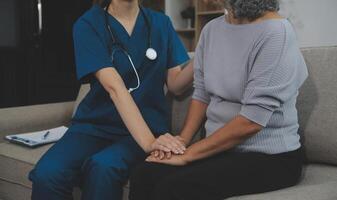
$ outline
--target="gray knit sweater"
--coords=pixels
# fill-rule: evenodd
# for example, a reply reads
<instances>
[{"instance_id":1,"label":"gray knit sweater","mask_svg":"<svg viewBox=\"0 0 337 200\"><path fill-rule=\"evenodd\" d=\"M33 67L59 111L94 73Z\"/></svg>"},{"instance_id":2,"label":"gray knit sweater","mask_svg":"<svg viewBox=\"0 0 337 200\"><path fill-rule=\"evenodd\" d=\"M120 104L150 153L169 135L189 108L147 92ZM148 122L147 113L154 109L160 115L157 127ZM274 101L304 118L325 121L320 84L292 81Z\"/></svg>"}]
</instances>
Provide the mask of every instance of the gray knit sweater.
<instances>
[{"instance_id":1,"label":"gray knit sweater","mask_svg":"<svg viewBox=\"0 0 337 200\"><path fill-rule=\"evenodd\" d=\"M209 22L202 32L195 56L195 75L193 99L208 103L207 120L205 125L207 137L222 127L236 116L241 115L263 126L263 130L258 133L233 149L240 152L261 152L269 154L276 154L295 150L300 147L298 131L298 122L297 111L295 106L299 88L308 76L307 68L297 43L294 31L290 23L285 19L273 19L254 24L236 25L227 23L223 16Z\"/></svg>"}]
</instances>

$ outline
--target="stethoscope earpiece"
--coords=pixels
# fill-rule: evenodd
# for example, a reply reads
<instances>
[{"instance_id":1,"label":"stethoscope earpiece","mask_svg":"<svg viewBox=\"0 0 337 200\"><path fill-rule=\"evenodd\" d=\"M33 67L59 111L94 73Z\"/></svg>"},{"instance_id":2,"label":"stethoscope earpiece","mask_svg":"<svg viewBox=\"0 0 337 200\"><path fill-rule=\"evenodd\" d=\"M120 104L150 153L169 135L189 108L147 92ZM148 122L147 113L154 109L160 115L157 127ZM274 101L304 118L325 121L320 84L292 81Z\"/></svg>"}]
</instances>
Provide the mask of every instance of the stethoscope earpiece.
<instances>
[{"instance_id":1,"label":"stethoscope earpiece","mask_svg":"<svg viewBox=\"0 0 337 200\"><path fill-rule=\"evenodd\" d=\"M153 60L152 61L157 59L157 54L156 50L152 48L148 48L146 52L146 56L149 60Z\"/></svg>"}]
</instances>

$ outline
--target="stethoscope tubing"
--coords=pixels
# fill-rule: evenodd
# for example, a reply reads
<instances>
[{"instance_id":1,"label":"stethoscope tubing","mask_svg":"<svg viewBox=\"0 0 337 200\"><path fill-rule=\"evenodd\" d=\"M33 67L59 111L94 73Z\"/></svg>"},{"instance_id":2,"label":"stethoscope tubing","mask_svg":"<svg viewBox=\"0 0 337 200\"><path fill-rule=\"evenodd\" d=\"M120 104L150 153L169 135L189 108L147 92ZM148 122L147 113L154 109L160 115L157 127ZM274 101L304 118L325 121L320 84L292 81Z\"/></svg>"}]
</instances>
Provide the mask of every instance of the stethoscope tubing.
<instances>
[{"instance_id":1,"label":"stethoscope tubing","mask_svg":"<svg viewBox=\"0 0 337 200\"><path fill-rule=\"evenodd\" d=\"M129 93L133 92L133 91L138 89L140 86L140 78L136 68L133 61L131 57L125 50L121 49L119 50L121 51L122 51L128 59L136 76L137 80L137 86L133 88L130 88L128 89ZM118 50L119 49L116 49L112 51L111 60L113 62L114 55Z\"/></svg>"},{"instance_id":2,"label":"stethoscope tubing","mask_svg":"<svg viewBox=\"0 0 337 200\"><path fill-rule=\"evenodd\" d=\"M123 44L117 42L117 38L116 38L114 33L112 30L110 25L108 21L108 9L111 3L112 2L110 2L105 9L105 23L107 28L110 35L110 38L112 42L112 46L108 45L109 47L109 51L111 56L111 60L113 63L114 59L114 53L118 50L113 50L113 46L117 46L121 48L122 51L127 57L132 66L132 67L137 79L137 86L132 88L128 88L129 94L130 93L139 88L141 83L139 76L139 75L132 59L126 48L125 48ZM142 7L140 5L140 11L144 17L146 25L148 28L148 48L146 54L146 55L149 59L154 60L156 59L157 55L156 51L152 48L152 40L151 42L152 34L152 28L150 24L150 22ZM147 54L149 50L154 52L155 56L149 57Z\"/></svg>"}]
</instances>

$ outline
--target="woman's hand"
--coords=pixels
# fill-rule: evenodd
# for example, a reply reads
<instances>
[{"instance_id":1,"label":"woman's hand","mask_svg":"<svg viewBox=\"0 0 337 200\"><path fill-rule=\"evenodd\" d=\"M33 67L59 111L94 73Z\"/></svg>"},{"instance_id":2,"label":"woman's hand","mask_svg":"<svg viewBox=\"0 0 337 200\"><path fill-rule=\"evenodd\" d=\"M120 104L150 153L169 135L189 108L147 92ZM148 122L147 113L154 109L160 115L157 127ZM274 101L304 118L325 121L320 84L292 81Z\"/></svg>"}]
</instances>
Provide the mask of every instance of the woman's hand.
<instances>
[{"instance_id":1,"label":"woman's hand","mask_svg":"<svg viewBox=\"0 0 337 200\"><path fill-rule=\"evenodd\" d=\"M160 150L156 150L152 152L151 151L151 156L155 157L156 158L161 160L164 159L170 159L172 156L172 152L165 152Z\"/></svg>"},{"instance_id":2,"label":"woman's hand","mask_svg":"<svg viewBox=\"0 0 337 200\"><path fill-rule=\"evenodd\" d=\"M173 152L175 154L184 154L184 153L186 149L184 142L179 138L181 137L175 137L168 133L162 135L155 140L151 145L150 150L151 148L151 152L154 151L158 150L167 153Z\"/></svg>"},{"instance_id":3,"label":"woman's hand","mask_svg":"<svg viewBox=\"0 0 337 200\"><path fill-rule=\"evenodd\" d=\"M187 147L189 142L184 138L179 135L178 135L174 137L180 141L180 142L184 144L184 147Z\"/></svg>"},{"instance_id":4,"label":"woman's hand","mask_svg":"<svg viewBox=\"0 0 337 200\"><path fill-rule=\"evenodd\" d=\"M170 159L172 155L172 154L171 150L170 152L165 152L160 150L156 150L152 152L151 151L151 155L161 160L162 159L167 158L165 159ZM173 136L177 139L182 143L183 143L186 148L188 143L184 138L183 138L180 136Z\"/></svg>"},{"instance_id":5,"label":"woman's hand","mask_svg":"<svg viewBox=\"0 0 337 200\"><path fill-rule=\"evenodd\" d=\"M186 155L172 155L169 159L163 158L165 159L158 159L160 158L153 156L155 155L151 155L145 160L148 162L158 163L170 165L177 166L183 166L188 164L188 163Z\"/></svg>"}]
</instances>

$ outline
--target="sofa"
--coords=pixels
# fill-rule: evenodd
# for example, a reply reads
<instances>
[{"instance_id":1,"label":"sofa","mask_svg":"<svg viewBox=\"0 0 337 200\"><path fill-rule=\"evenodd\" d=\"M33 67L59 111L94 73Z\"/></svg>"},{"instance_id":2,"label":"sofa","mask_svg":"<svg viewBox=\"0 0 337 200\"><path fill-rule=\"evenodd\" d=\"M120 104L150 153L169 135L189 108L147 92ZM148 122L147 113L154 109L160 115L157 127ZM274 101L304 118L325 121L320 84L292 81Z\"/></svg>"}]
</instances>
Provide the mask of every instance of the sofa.
<instances>
[{"instance_id":1,"label":"sofa","mask_svg":"<svg viewBox=\"0 0 337 200\"><path fill-rule=\"evenodd\" d=\"M300 132L302 139L306 161L303 167L303 175L297 186L266 193L234 197L228 199L233 200L337 200L337 47L317 47L315 48L306 48L302 50L309 69L310 76L301 89L298 100L298 106L300 125ZM31 191L31 184L27 178L27 174L34 166L39 159L52 145L43 146L38 148L32 149L27 148L10 143L2 139L5 135L46 129L69 124L75 108L90 88L86 85L81 88L77 101L42 105L0 109L0 200L26 200L30 199ZM168 100L172 109L172 133L178 133L182 126L187 110L192 91L192 89L179 97L173 97L168 94ZM79 189L74 190L75 199L79 199L80 193ZM125 199L127 199L128 186L125 186Z\"/></svg>"}]
</instances>

